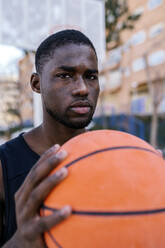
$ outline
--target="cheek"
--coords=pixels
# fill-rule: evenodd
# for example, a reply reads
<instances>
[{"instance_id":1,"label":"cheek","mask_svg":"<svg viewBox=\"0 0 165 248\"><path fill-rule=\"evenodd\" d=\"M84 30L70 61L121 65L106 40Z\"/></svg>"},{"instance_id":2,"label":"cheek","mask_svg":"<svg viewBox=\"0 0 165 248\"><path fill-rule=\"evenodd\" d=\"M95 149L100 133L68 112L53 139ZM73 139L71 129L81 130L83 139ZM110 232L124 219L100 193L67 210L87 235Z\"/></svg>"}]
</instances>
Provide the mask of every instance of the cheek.
<instances>
[{"instance_id":1,"label":"cheek","mask_svg":"<svg viewBox=\"0 0 165 248\"><path fill-rule=\"evenodd\" d=\"M49 82L50 83L42 87L42 94L49 99L53 99L55 100L60 94L61 93L62 95L60 88L59 89L55 83Z\"/></svg>"},{"instance_id":2,"label":"cheek","mask_svg":"<svg viewBox=\"0 0 165 248\"><path fill-rule=\"evenodd\" d=\"M91 89L91 93L92 97L95 97L93 98L97 99L99 94L100 88L99 90L99 85L96 86Z\"/></svg>"},{"instance_id":3,"label":"cheek","mask_svg":"<svg viewBox=\"0 0 165 248\"><path fill-rule=\"evenodd\" d=\"M45 95L47 99L47 103L53 108L57 110L63 111L66 108L69 96L68 92L62 88L53 87L48 89L47 90L46 95Z\"/></svg>"}]
</instances>

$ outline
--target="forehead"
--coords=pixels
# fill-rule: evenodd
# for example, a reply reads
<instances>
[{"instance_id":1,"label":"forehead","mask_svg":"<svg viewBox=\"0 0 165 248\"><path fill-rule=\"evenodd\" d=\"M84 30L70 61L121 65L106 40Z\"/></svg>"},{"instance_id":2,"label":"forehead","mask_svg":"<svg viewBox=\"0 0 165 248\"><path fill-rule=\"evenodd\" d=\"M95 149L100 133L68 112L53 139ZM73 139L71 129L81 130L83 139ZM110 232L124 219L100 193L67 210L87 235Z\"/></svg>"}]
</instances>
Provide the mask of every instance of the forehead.
<instances>
[{"instance_id":1,"label":"forehead","mask_svg":"<svg viewBox=\"0 0 165 248\"><path fill-rule=\"evenodd\" d=\"M97 59L96 55L94 51L91 47L86 45L69 44L57 48L55 49L52 57L46 62L44 67L48 69L48 67L51 68L57 68L61 66L69 66L74 67L78 66L83 65L86 67L93 69L97 69L98 64L97 63Z\"/></svg>"}]
</instances>

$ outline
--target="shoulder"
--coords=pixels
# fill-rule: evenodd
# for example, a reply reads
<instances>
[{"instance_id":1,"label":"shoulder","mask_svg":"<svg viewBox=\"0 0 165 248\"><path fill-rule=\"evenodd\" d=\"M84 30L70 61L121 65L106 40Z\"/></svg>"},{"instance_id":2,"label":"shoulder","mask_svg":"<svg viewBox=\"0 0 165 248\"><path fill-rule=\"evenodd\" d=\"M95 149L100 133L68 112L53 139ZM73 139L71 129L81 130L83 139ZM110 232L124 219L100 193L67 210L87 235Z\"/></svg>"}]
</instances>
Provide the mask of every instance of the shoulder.
<instances>
[{"instance_id":1,"label":"shoulder","mask_svg":"<svg viewBox=\"0 0 165 248\"><path fill-rule=\"evenodd\" d=\"M24 152L25 154L28 149L29 151L29 148L25 141L23 137L23 133L20 134L20 135L15 138L12 139L1 145L0 146L0 159L3 167L3 163L5 162L4 159L12 158L13 162L14 161L16 157L18 158L23 156Z\"/></svg>"},{"instance_id":2,"label":"shoulder","mask_svg":"<svg viewBox=\"0 0 165 248\"><path fill-rule=\"evenodd\" d=\"M0 204L1 206L5 199L5 192L4 188L3 175L2 160L3 160L2 157L3 157L2 154L3 150L5 150L5 148L10 141L7 141L7 142L1 145L0 146Z\"/></svg>"},{"instance_id":3,"label":"shoulder","mask_svg":"<svg viewBox=\"0 0 165 248\"><path fill-rule=\"evenodd\" d=\"M10 147L14 146L19 143L21 142L22 137L20 137L24 134L20 134L19 136L10 140L6 142L1 145L0 146L0 152L4 150L9 148Z\"/></svg>"}]
</instances>

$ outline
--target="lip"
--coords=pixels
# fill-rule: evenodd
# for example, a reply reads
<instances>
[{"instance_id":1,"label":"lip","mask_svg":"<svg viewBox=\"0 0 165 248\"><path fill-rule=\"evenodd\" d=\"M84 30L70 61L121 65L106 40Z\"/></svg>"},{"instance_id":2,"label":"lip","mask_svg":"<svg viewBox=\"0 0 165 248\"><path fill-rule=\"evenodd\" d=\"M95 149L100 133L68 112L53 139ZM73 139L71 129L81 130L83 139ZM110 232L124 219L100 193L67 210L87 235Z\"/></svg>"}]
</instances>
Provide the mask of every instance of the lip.
<instances>
[{"instance_id":1,"label":"lip","mask_svg":"<svg viewBox=\"0 0 165 248\"><path fill-rule=\"evenodd\" d=\"M91 109L91 106L88 101L77 101L73 103L70 105L70 110L75 113L80 115L84 115L89 113Z\"/></svg>"},{"instance_id":2,"label":"lip","mask_svg":"<svg viewBox=\"0 0 165 248\"><path fill-rule=\"evenodd\" d=\"M87 101L76 101L70 105L70 108L77 107L90 107L91 109L91 106L89 102Z\"/></svg>"}]
</instances>

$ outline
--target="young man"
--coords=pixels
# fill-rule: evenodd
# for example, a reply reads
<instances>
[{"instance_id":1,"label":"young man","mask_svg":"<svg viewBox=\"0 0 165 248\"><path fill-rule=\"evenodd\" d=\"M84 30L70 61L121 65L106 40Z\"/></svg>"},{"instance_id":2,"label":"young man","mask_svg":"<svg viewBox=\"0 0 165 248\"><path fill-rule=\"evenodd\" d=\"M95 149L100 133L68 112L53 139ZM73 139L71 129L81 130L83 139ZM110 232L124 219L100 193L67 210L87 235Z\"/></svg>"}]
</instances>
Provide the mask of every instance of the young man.
<instances>
[{"instance_id":1,"label":"young man","mask_svg":"<svg viewBox=\"0 0 165 248\"><path fill-rule=\"evenodd\" d=\"M4 248L10 247L14 248L18 247L31 248L45 247L42 237L43 232L51 228L70 215L71 211L70 206L66 206L48 217L40 217L39 212L40 206L50 191L54 187L67 176L67 169L60 169L54 176L47 176L67 155L65 150L59 151L60 145L64 144L69 139L81 133L85 132L85 126L91 121L96 105L99 92L98 71L98 64L96 52L92 43L85 35L78 31L72 30L64 30L49 37L41 43L36 53L36 58L35 62L36 68L36 72L31 75L31 86L34 92L41 94L43 111L43 123L38 127L27 133L22 134L15 139L8 142L0 147L0 158L1 162L0 167L0 238Z\"/></svg>"}]
</instances>

